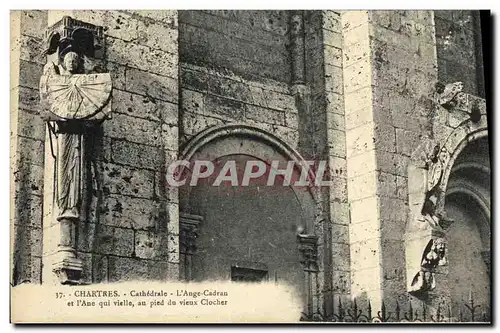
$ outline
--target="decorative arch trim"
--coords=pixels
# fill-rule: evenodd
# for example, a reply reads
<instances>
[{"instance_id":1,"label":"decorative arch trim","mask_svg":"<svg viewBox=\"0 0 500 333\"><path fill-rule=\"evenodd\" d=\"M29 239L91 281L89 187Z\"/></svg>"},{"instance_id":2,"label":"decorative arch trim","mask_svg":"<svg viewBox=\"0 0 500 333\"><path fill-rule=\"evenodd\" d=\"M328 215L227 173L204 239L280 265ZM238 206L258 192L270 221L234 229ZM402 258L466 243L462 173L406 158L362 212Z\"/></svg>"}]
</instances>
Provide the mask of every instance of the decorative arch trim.
<instances>
[{"instance_id":1,"label":"decorative arch trim","mask_svg":"<svg viewBox=\"0 0 500 333\"><path fill-rule=\"evenodd\" d=\"M325 262L320 258L325 258L331 253L325 253L328 248L324 243L325 239L324 234L325 222L327 218L323 211L321 189L315 186L309 186L308 191L314 207L310 209L311 225L307 230L307 234L298 234L297 239L301 262L304 267L305 281L307 293L307 309L315 305L319 307L324 301L320 291L331 287L331 281L327 281L324 277L320 279L318 275L326 274ZM308 178L314 182L315 175L298 151L293 148L283 140L260 128L240 123L231 123L208 128L190 139L180 152L179 159L189 161L196 157L197 153L202 152L203 148L216 141L237 137L252 141L258 141L264 145L268 146L279 155L295 163L295 167L301 171L306 167L308 172ZM180 173L184 172L185 168L181 168Z\"/></svg>"},{"instance_id":2,"label":"decorative arch trim","mask_svg":"<svg viewBox=\"0 0 500 333\"><path fill-rule=\"evenodd\" d=\"M199 133L190 139L179 155L179 159L184 160L191 160L194 155L206 145L218 139L233 136L242 136L248 138L253 138L262 141L278 150L279 153L295 162L296 167L302 171L303 168L308 168L308 178L314 182L315 174L308 167L308 165L299 152L293 148L283 140L268 132L260 128L240 123L230 123L211 127ZM317 204L322 203L321 192L316 186L310 186L310 193Z\"/></svg>"},{"instance_id":3,"label":"decorative arch trim","mask_svg":"<svg viewBox=\"0 0 500 333\"><path fill-rule=\"evenodd\" d=\"M487 128L486 127L478 129L474 132L465 134L462 139L457 145L455 140L447 140L445 148L449 149L453 149L451 154L444 169L442 175L441 188L444 194L448 183L451 172L455 163L455 161L460 154L469 143L488 136ZM441 200L440 202L442 206L439 208L444 208L444 200Z\"/></svg>"},{"instance_id":4,"label":"decorative arch trim","mask_svg":"<svg viewBox=\"0 0 500 333\"><path fill-rule=\"evenodd\" d=\"M469 114L463 113L462 121L447 134L442 129L443 124L433 123L433 137L427 137L411 155L408 170L409 187L408 187L410 211L408 216L405 241L406 253L406 263L408 282L408 291L417 298L427 299L428 293L433 290L435 285L434 274L441 271L440 266L446 265L446 231L453 222L446 214L444 208L446 193L451 172L457 158L467 145L471 142L487 136L487 121L486 110L485 106ZM454 109L448 110L439 107L437 111L441 119L447 119L449 111L454 113ZM433 261L429 258L440 258ZM418 255L423 252L422 256Z\"/></svg>"}]
</instances>

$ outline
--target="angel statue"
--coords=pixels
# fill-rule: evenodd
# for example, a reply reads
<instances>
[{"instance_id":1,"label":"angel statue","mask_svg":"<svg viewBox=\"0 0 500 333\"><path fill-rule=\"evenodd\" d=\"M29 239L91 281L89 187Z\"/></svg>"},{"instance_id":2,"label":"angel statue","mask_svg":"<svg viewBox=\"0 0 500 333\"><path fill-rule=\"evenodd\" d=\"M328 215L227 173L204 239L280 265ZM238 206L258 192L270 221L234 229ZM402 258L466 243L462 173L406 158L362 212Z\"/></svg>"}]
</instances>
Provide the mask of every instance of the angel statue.
<instances>
[{"instance_id":1,"label":"angel statue","mask_svg":"<svg viewBox=\"0 0 500 333\"><path fill-rule=\"evenodd\" d=\"M104 114L99 115L99 113L106 113L104 108L108 103L111 96L112 87L110 73L79 74L82 70L84 59L80 57L77 53L70 51L64 55L63 66L52 63L48 63L44 68L44 72L40 84L40 92L47 109L55 120L66 119L85 119L96 118L103 119Z\"/></svg>"},{"instance_id":2,"label":"angel statue","mask_svg":"<svg viewBox=\"0 0 500 333\"><path fill-rule=\"evenodd\" d=\"M48 63L44 68L40 83L40 97L42 113L48 124L51 151L54 158L56 172L53 192L57 206L55 219L59 221L61 230L57 253L59 259L54 262L53 270L59 277L62 283L78 283L83 264L76 252L76 226L81 217L84 177L84 166L86 162L86 140L92 129L106 119L111 108L112 83L110 73L95 73L93 65L97 50L102 48L103 28L65 16L48 29L47 36L48 46L44 52L47 56Z\"/></svg>"},{"instance_id":3,"label":"angel statue","mask_svg":"<svg viewBox=\"0 0 500 333\"><path fill-rule=\"evenodd\" d=\"M89 120L103 118L103 109L108 103L111 96L112 85L109 73L89 74L81 74L83 66L83 59L75 52L70 49L63 55L63 65L57 65L51 62L46 65L40 83L40 92L49 120L55 121L58 134L57 147L57 201L59 208L59 220L65 218L78 218L81 198L81 190L83 159L83 131L86 124L84 120Z\"/></svg>"}]
</instances>

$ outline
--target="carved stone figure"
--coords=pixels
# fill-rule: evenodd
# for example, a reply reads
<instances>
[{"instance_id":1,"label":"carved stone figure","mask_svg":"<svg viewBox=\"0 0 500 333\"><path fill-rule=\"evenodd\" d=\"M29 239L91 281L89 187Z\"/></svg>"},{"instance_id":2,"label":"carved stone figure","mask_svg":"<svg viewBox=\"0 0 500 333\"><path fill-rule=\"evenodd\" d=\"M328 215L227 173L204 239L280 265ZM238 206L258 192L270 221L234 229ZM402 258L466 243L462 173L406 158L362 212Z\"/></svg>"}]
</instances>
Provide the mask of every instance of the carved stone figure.
<instances>
[{"instance_id":1,"label":"carved stone figure","mask_svg":"<svg viewBox=\"0 0 500 333\"><path fill-rule=\"evenodd\" d=\"M448 228L453 222L447 215L443 207L442 201L444 197L442 186L442 179L445 167L447 165L449 158L449 154L445 148L440 148L439 143L433 147L432 153L425 154L425 163L424 168L427 174L425 197L422 206L420 220L429 224L432 229L442 232Z\"/></svg>"},{"instance_id":2,"label":"carved stone figure","mask_svg":"<svg viewBox=\"0 0 500 333\"><path fill-rule=\"evenodd\" d=\"M428 271L420 270L415 276L412 282L411 287L409 293L417 297L421 297L425 295L425 293L429 291L434 289L436 285L435 280L433 273Z\"/></svg>"},{"instance_id":3,"label":"carved stone figure","mask_svg":"<svg viewBox=\"0 0 500 333\"><path fill-rule=\"evenodd\" d=\"M435 239L431 239L427 245L424 251L421 262L421 269L415 276L412 282L409 292L415 296L422 297L435 288L436 284L434 273L438 266L443 266L447 264L446 253L446 241L442 238L437 238Z\"/></svg>"},{"instance_id":4,"label":"carved stone figure","mask_svg":"<svg viewBox=\"0 0 500 333\"><path fill-rule=\"evenodd\" d=\"M437 86L438 99L438 103L445 108L449 110L453 109L453 108L462 103L463 103L463 99L465 95L462 91L463 89L463 82L456 82L449 84L445 85L439 84Z\"/></svg>"},{"instance_id":5,"label":"carved stone figure","mask_svg":"<svg viewBox=\"0 0 500 333\"><path fill-rule=\"evenodd\" d=\"M434 240L431 239L428 244L424 253L422 260L422 267L429 269L434 269L438 266L442 266L447 263L445 255L446 255L446 241L442 238L438 238Z\"/></svg>"},{"instance_id":6,"label":"carved stone figure","mask_svg":"<svg viewBox=\"0 0 500 333\"><path fill-rule=\"evenodd\" d=\"M42 97L46 104L47 110L54 119L81 119L102 118L106 115L97 115L108 103L111 97L112 86L110 73L84 74L77 74L81 69L81 59L79 55L74 52L68 52L64 57L64 66L56 65L52 63L45 66L40 85L40 92Z\"/></svg>"},{"instance_id":7,"label":"carved stone figure","mask_svg":"<svg viewBox=\"0 0 500 333\"><path fill-rule=\"evenodd\" d=\"M84 175L83 168L86 159L85 144L87 129L97 125L106 117L110 107L112 85L110 73L91 73L90 59L101 46L102 34L102 27L97 27L65 16L48 30L48 46L45 52L48 56L48 63L44 68L40 83L40 93L42 109L51 129L51 140L55 137L57 143L55 149L56 181L55 195L58 208L56 218L60 223L60 236L57 259L54 263L53 271L58 275L62 283L74 284L79 282L83 264L76 254L76 225L80 219Z\"/></svg>"},{"instance_id":8,"label":"carved stone figure","mask_svg":"<svg viewBox=\"0 0 500 333\"><path fill-rule=\"evenodd\" d=\"M70 218L78 219L81 201L81 191L82 165L83 161L82 154L82 137L78 134L61 134L58 142L57 153L58 151L57 160L58 175L57 182L57 201L60 212L57 219Z\"/></svg>"}]
</instances>

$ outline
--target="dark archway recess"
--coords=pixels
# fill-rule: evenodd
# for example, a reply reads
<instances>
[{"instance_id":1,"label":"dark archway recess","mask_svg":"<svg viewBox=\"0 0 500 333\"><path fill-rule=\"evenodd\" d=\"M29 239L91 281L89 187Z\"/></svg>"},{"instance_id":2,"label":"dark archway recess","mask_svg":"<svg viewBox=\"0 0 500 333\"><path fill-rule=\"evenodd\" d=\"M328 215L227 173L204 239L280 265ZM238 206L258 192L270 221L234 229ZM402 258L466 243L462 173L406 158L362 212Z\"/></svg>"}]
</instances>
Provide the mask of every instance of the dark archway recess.
<instances>
[{"instance_id":1,"label":"dark archway recess","mask_svg":"<svg viewBox=\"0 0 500 333\"><path fill-rule=\"evenodd\" d=\"M447 236L448 242L449 276L451 303L452 307L460 307L464 302L464 295L472 296L481 306L480 313L489 313L490 301L490 283L491 215L491 174L488 137L483 138L470 142L457 157L452 168L446 192L446 200L445 205L447 213L456 221L449 228Z\"/></svg>"},{"instance_id":2,"label":"dark archway recess","mask_svg":"<svg viewBox=\"0 0 500 333\"><path fill-rule=\"evenodd\" d=\"M247 282L259 279L264 281L275 280L292 285L303 298L305 281L296 240L297 230L303 226L303 215L301 206L293 190L287 186L268 187L262 180L258 182L252 182L246 187L235 187L224 182L219 186L212 186L213 179L209 179L191 190L189 199L190 213L204 217L198 232L197 249L192 259L192 277L193 281L214 280L235 280ZM215 164L220 166L229 161L235 161L240 181L246 160L255 160L255 157L246 155L230 155L216 159Z\"/></svg>"},{"instance_id":3,"label":"dark archway recess","mask_svg":"<svg viewBox=\"0 0 500 333\"><path fill-rule=\"evenodd\" d=\"M181 275L187 280L201 281L214 280L226 280L250 282L269 281L285 284L292 287L296 295L304 303L304 313L322 312L324 307L325 273L325 261L323 232L325 219L321 203L321 194L317 187L282 186L279 181L272 186L266 186L267 171L261 178L251 182L249 187L230 186L229 182L216 186L211 186L218 172L215 172L214 176L195 186L181 186L179 190L181 263ZM272 161L279 161L280 169L285 169L288 162L294 162L293 179L298 179L306 164L300 154L278 138L260 129L243 124L230 124L209 129L197 135L184 148L178 158L192 162L201 160L215 163L217 171L228 161L236 161L240 185L246 161L262 161L270 168ZM191 168L181 170L181 178L190 178Z\"/></svg>"}]
</instances>

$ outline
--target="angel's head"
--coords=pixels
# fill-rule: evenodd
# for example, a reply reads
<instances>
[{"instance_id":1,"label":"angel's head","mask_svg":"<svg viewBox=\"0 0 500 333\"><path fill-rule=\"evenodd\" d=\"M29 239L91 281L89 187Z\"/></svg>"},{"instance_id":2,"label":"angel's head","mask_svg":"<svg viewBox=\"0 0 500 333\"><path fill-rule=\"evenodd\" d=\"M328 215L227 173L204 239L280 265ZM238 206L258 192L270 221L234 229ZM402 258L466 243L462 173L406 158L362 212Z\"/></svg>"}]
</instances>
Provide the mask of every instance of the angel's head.
<instances>
[{"instance_id":1,"label":"angel's head","mask_svg":"<svg viewBox=\"0 0 500 333\"><path fill-rule=\"evenodd\" d=\"M64 57L64 66L66 70L67 71L72 74L75 74L78 69L80 60L80 58L78 54L74 52L68 52Z\"/></svg>"}]
</instances>

